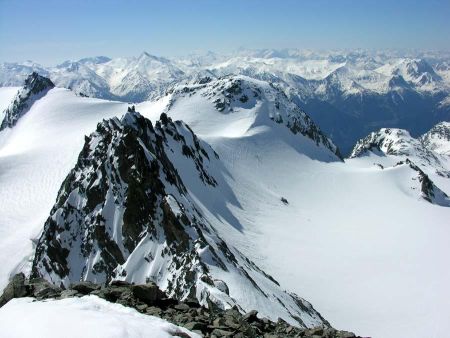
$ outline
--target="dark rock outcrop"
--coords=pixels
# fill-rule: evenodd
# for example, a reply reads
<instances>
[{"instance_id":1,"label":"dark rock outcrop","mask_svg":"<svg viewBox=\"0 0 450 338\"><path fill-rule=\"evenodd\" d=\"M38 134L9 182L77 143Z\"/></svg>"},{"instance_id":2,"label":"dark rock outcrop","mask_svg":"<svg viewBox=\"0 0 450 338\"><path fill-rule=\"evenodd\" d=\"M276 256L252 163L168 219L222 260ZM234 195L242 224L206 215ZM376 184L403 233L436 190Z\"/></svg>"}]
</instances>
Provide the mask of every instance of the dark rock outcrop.
<instances>
[{"instance_id":1,"label":"dark rock outcrop","mask_svg":"<svg viewBox=\"0 0 450 338\"><path fill-rule=\"evenodd\" d=\"M308 302L294 294L284 291L276 281L265 273L233 246L226 243L205 216L181 177L189 180L190 187L199 185L206 195L221 198L226 184L221 175L222 165L217 155L209 145L197 137L187 125L180 121L172 121L165 113L154 125L131 108L120 120L116 118L99 123L96 131L87 137L76 164L63 183L37 245L32 270L32 277L41 277L60 287L67 287L79 281L88 281L96 283L153 282L171 297L183 301L194 299L205 307L222 309L237 308L243 313L255 309L274 320L280 317L292 324L307 327L329 324ZM157 289L144 290L140 287L134 287L128 297L135 297L144 294L151 298L142 300L149 303ZM104 298L114 301L119 299L116 291L105 290ZM78 284L81 292L89 288L85 285Z\"/></svg>"},{"instance_id":2,"label":"dark rock outcrop","mask_svg":"<svg viewBox=\"0 0 450 338\"><path fill-rule=\"evenodd\" d=\"M22 116L26 114L36 100L40 99L42 97L51 89L55 87L52 81L46 77L40 76L38 73L34 72L28 76L23 87L17 93L9 107L5 111L3 120L0 126L0 131L6 128L12 128Z\"/></svg>"},{"instance_id":3,"label":"dark rock outcrop","mask_svg":"<svg viewBox=\"0 0 450 338\"><path fill-rule=\"evenodd\" d=\"M445 192L438 188L425 172L413 162L407 158L405 161L401 161L396 164L396 166L405 165L409 166L413 170L417 173L416 177L412 179L419 181L419 186L421 197L429 203L436 204L441 206L450 207L450 199Z\"/></svg>"},{"instance_id":4,"label":"dark rock outcrop","mask_svg":"<svg viewBox=\"0 0 450 338\"><path fill-rule=\"evenodd\" d=\"M26 285L25 284L25 274L21 273L14 276L13 277L10 282L4 290L2 295L0 298L0 307L2 306L12 299L15 298L25 297L28 293L28 290Z\"/></svg>"}]
</instances>

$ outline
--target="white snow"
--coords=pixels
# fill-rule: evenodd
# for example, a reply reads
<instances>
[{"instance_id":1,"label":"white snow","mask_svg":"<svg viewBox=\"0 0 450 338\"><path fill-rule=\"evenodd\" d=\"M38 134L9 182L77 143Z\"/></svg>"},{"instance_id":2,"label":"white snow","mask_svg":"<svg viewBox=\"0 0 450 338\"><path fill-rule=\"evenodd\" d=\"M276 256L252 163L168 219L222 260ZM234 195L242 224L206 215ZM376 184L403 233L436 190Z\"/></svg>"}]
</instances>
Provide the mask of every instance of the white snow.
<instances>
[{"instance_id":1,"label":"white snow","mask_svg":"<svg viewBox=\"0 0 450 338\"><path fill-rule=\"evenodd\" d=\"M448 331L448 307L450 274L446 268L450 252L448 247L450 210L419 201L404 193L408 189L401 175L374 168L369 161L364 168L353 167L352 160L345 164L336 163L326 164L309 160L281 143L260 151L249 142L228 142L216 149L221 157L231 157L225 161L233 179L231 183L242 209L234 208L233 212L243 225L245 235L234 233L233 243L240 243L241 249L284 286L309 300L322 315L338 328L352 330L362 335L377 337L407 337L444 336ZM288 207L279 202L281 195L289 201Z\"/></svg>"},{"instance_id":2,"label":"white snow","mask_svg":"<svg viewBox=\"0 0 450 338\"><path fill-rule=\"evenodd\" d=\"M308 300L333 326L375 338L414 337L445 337L449 331L450 269L446 269L450 255L450 209L423 201L410 191L411 179L407 167L382 170L374 164L387 159L373 154L344 162L330 161L326 151L300 135L294 135L282 125L271 125L273 121L256 119L269 113L265 104L227 114L218 113L207 99L195 95L177 100L166 113L176 119L183 119L199 135L209 142L219 155L227 173L224 178L229 187L228 194L204 195L205 191L186 184L208 218L221 235L281 283L282 287ZM0 251L3 258L0 273L0 287L4 286L10 273L27 268L32 248L31 240L36 238L53 204L60 184L74 164L83 143L83 135L92 132L99 119L124 114L126 104L77 97L64 89L53 89L30 110L7 135L0 134L5 140L0 149ZM164 97L161 102L140 104L136 109L153 120L159 117L171 97ZM441 189L449 193L448 179L431 177ZM287 198L287 205L281 202L281 197ZM224 279L229 287L234 281Z\"/></svg>"},{"instance_id":3,"label":"white snow","mask_svg":"<svg viewBox=\"0 0 450 338\"><path fill-rule=\"evenodd\" d=\"M14 128L5 130L0 133L0 182L1 187L0 198L0 249L3 258L0 268L0 289L5 286L10 275L18 271L29 271L33 250L33 241L37 239L51 208L55 201L58 190L62 182L75 163L84 142L84 135L90 134L95 128L99 120L122 114L126 111L127 105L123 103L111 102L94 99L77 97L70 90L56 88L49 91L47 95L35 103L30 110L19 121Z\"/></svg>"},{"instance_id":4,"label":"white snow","mask_svg":"<svg viewBox=\"0 0 450 338\"><path fill-rule=\"evenodd\" d=\"M2 337L15 338L26 338L30 337L43 338L63 337L68 338L136 338L143 337L162 338L179 336L183 334L192 338L201 336L156 317L141 314L134 309L106 301L95 296L86 296L79 298L72 298L60 300L38 301L32 298L25 298L13 299L0 309L0 330Z\"/></svg>"},{"instance_id":5,"label":"white snow","mask_svg":"<svg viewBox=\"0 0 450 338\"><path fill-rule=\"evenodd\" d=\"M372 156L340 162L325 163L310 158L298 143L286 141L286 136L263 128L253 132L246 122L244 129L248 131L239 137L230 137L225 125L228 118L231 124L250 113L245 111L221 115L195 97L176 101L167 113L175 119L181 118L208 141L218 153L229 173L228 182L238 202L228 205L238 224L233 227L242 231L233 231L220 219L213 223L225 237L276 279L287 289L295 292L310 301L335 327L354 331L364 336L381 337L442 337L450 329L448 308L450 273L446 267L450 253L448 242L450 235L450 209L419 200L417 192L411 191L410 171L406 167L393 170L382 170L373 164L381 161L384 157ZM435 176L431 179L444 183L440 188L449 193L449 180ZM147 110L143 104L139 110L151 118L157 116L158 112ZM289 205L281 204L280 197L288 199ZM391 158L392 166L399 158Z\"/></svg>"},{"instance_id":6,"label":"white snow","mask_svg":"<svg viewBox=\"0 0 450 338\"><path fill-rule=\"evenodd\" d=\"M4 117L4 111L9 105L18 91L21 87L0 87L0 121L2 121Z\"/></svg>"},{"instance_id":7,"label":"white snow","mask_svg":"<svg viewBox=\"0 0 450 338\"><path fill-rule=\"evenodd\" d=\"M244 56L237 56L228 59L224 62L208 65L208 68L223 74L237 74L240 70L251 67L261 73L265 72L274 73L282 71L304 77L304 78L317 80L322 79L341 66L345 64L326 60L315 59L305 60L301 60L294 58L279 58L275 57L269 58L264 58Z\"/></svg>"},{"instance_id":8,"label":"white snow","mask_svg":"<svg viewBox=\"0 0 450 338\"><path fill-rule=\"evenodd\" d=\"M447 155L450 161L450 122L441 122L433 127L430 131L425 134L420 138L423 143L427 145L428 148L435 152L439 154Z\"/></svg>"}]
</instances>

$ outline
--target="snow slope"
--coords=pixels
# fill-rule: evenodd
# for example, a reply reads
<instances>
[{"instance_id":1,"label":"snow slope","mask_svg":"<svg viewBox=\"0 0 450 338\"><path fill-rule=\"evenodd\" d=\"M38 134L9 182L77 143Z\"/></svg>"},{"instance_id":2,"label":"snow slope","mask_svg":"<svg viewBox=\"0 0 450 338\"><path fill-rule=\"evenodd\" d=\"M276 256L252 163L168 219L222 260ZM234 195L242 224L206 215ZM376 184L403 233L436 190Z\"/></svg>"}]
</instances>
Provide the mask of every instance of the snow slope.
<instances>
[{"instance_id":1,"label":"snow slope","mask_svg":"<svg viewBox=\"0 0 450 338\"><path fill-rule=\"evenodd\" d=\"M447 322L450 274L444 267L450 252L447 243L450 233L450 208L431 204L422 199L417 191L411 188L414 172L405 165L385 170L374 164L378 162L379 156L373 155L351 160L326 162L323 157L316 157L320 150L306 151L307 141L257 125L250 112L243 109L222 115L200 96L187 94L187 98L172 98L167 114L175 118L182 118L218 152L230 174L228 181L238 201L238 206L229 206L241 226L241 231L226 232L221 219L216 219L215 226L223 231L225 237L290 289L307 297L335 327L351 329L360 334L376 337L436 337L445 336L449 326ZM142 104L138 109L149 117L155 116L156 112ZM449 193L448 179L442 178L440 188ZM288 205L281 202L281 197L287 198Z\"/></svg>"},{"instance_id":2,"label":"snow slope","mask_svg":"<svg viewBox=\"0 0 450 338\"><path fill-rule=\"evenodd\" d=\"M152 280L171 297L181 300L196 298L200 304L207 307L216 306L223 309L238 308L243 314L255 309L263 317L276 321L280 318L293 325L304 327L314 327L328 324L306 301L283 290L277 282L234 248L233 243L224 241L198 209L198 205L192 199L179 172L199 189L214 195L223 196L230 192L222 177L222 166L219 158L209 145L202 141L182 121L172 121L164 115L154 125L131 108L121 119L114 118L100 122L95 131L87 137L76 164L62 184L37 246L31 276L44 278L57 285L67 285L82 280L105 283L115 279L142 284ZM216 207L217 214L224 212Z\"/></svg>"},{"instance_id":3,"label":"snow slope","mask_svg":"<svg viewBox=\"0 0 450 338\"><path fill-rule=\"evenodd\" d=\"M0 179L1 183L0 224L0 249L3 255L0 271L0 288L5 287L10 273L23 269L30 269L30 257L33 253L33 242L38 236L54 202L61 183L73 165L84 142L84 136L94 130L99 120L121 114L126 108L126 104L95 99L78 97L72 92L65 89L56 88L51 90L31 107L27 114L22 117L13 128L0 132Z\"/></svg>"},{"instance_id":4,"label":"snow slope","mask_svg":"<svg viewBox=\"0 0 450 338\"><path fill-rule=\"evenodd\" d=\"M32 298L13 299L0 309L0 331L3 337L16 338L26 338L30 337L43 338L61 337L74 338L84 337L89 338L129 338L148 337L161 338L178 337L182 334L187 337L200 337L199 335L177 326L157 317L140 314L134 309L106 301L95 296L85 296L80 298L74 298L46 301L37 301ZM27 325L19 325L23 321Z\"/></svg>"},{"instance_id":5,"label":"snow slope","mask_svg":"<svg viewBox=\"0 0 450 338\"><path fill-rule=\"evenodd\" d=\"M21 87L0 87L0 120L3 120L4 115L4 111L8 106L11 102L17 92Z\"/></svg>"},{"instance_id":6,"label":"snow slope","mask_svg":"<svg viewBox=\"0 0 450 338\"><path fill-rule=\"evenodd\" d=\"M189 120L197 134L207 139L214 138L246 138L254 135L263 134L268 139L282 139L300 152L318 160L327 161L340 161L340 155L339 150L327 136L323 134L311 118L289 99L283 92L267 82L240 75L241 76L227 76L214 80L208 77L191 84L179 85L172 88L166 96L160 100L168 105L163 110L175 119ZM148 111L147 102L137 106L143 111ZM157 118L155 110L153 114L146 114L149 118L153 119Z\"/></svg>"},{"instance_id":7,"label":"snow slope","mask_svg":"<svg viewBox=\"0 0 450 338\"><path fill-rule=\"evenodd\" d=\"M163 110L175 120L182 119L218 153L227 173L225 180L235 198L231 202L222 196L206 194L180 173L182 179L204 215L226 241L232 243L243 253L279 281L282 286L303 296L335 327L354 331L365 336L380 337L445 337L449 331L449 298L450 272L446 268L450 251L448 244L450 208L428 203L411 188L412 170L404 165L382 169L375 163L392 158L373 154L341 162L323 142L317 143L301 133L294 134L287 126L286 111L281 114L283 124L270 119L270 112L276 112L274 97L268 86L269 95L264 100L230 101L232 110L219 111L214 102L216 98L225 99L220 92L207 89L195 90L195 94L174 92L155 102L144 102L136 109L155 122ZM93 131L98 120L120 114L127 108L123 104L77 97L67 90L53 89L30 110L5 137L6 141L0 149L0 199L1 229L0 246L5 258L0 271L4 286L10 272L30 263L22 258L32 253L31 238L36 238L54 202L61 182L75 163L85 135ZM430 176L438 187L448 194L447 178L438 178ZM201 96L205 91L212 95ZM215 212L220 207L225 212Z\"/></svg>"}]
</instances>

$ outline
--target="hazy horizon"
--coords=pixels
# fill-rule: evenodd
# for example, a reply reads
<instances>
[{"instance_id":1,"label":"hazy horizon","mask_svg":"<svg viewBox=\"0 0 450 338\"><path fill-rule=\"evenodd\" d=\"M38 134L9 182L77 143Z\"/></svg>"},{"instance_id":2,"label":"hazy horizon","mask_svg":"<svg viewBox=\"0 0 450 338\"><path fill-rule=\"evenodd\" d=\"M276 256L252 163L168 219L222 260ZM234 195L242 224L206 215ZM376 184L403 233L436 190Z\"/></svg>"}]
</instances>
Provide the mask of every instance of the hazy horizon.
<instances>
[{"instance_id":1,"label":"hazy horizon","mask_svg":"<svg viewBox=\"0 0 450 338\"><path fill-rule=\"evenodd\" d=\"M119 55L96 54L88 55L83 55L75 58L71 57L58 59L54 62L48 63L44 63L40 62L35 59L26 58L22 59L0 60L0 62L24 64L22 63L32 62L44 67L54 67L62 64L68 61L78 61L89 58L104 57L112 59L119 58L136 58L145 53L158 58L165 58L169 60L180 60L194 56L205 56L210 53L212 53L222 57L254 54L271 51L276 52L294 51L310 53L319 59L323 56L324 60L332 54L339 56L357 52L366 53L369 55L374 54L395 57L426 58L426 55L438 56L450 56L450 49L393 49L375 49L353 48L340 49L312 48L243 48L236 48L225 51L205 50L192 50L182 54L170 55L164 55L145 50L139 51L135 54Z\"/></svg>"},{"instance_id":2,"label":"hazy horizon","mask_svg":"<svg viewBox=\"0 0 450 338\"><path fill-rule=\"evenodd\" d=\"M360 49L383 50L389 49L410 50L448 50L450 43L450 26L447 22L450 15L450 3L446 1L429 1L425 2L401 0L394 3L387 1L296 1L288 0L283 2L250 0L245 2L234 0L225 2L200 0L193 2L176 0L164 1L85 1L18 1L0 0L0 62L8 62L30 60L46 65L58 64L66 60L74 60L89 56L104 55L111 57L138 55L144 51L160 56L173 57L198 52L203 53L209 50L219 53L229 53L239 48L252 49L309 49L313 50Z\"/></svg>"}]
</instances>

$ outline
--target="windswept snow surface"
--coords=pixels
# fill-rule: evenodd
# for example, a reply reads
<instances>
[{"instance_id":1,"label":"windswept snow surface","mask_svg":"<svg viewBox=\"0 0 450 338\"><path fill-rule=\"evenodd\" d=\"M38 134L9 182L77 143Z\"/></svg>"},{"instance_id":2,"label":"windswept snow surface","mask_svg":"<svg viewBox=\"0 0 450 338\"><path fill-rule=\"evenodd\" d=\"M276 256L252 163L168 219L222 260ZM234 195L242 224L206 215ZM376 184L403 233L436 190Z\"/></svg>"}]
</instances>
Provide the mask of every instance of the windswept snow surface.
<instances>
[{"instance_id":1,"label":"windswept snow surface","mask_svg":"<svg viewBox=\"0 0 450 338\"><path fill-rule=\"evenodd\" d=\"M157 317L140 314L134 309L106 301L95 296L85 296L80 298L72 298L60 300L44 301L36 301L32 298L13 299L0 309L0 330L2 337L15 338L27 338L31 337L42 338L64 337L69 338L138 338L142 337L163 338L183 336L195 338L200 336Z\"/></svg>"},{"instance_id":2,"label":"windswept snow surface","mask_svg":"<svg viewBox=\"0 0 450 338\"><path fill-rule=\"evenodd\" d=\"M228 202L219 194L211 195L183 180L205 215L222 236L280 282L282 287L307 299L333 326L376 338L413 337L445 337L450 331L450 290L450 271L448 267L450 228L450 208L431 204L423 200L411 186L411 173L407 166L381 168L373 164L388 158L374 154L341 162L331 156L331 152L299 134L294 135L283 125L257 117L267 113L267 105L257 105L225 114L216 110L209 100L196 95L179 98L169 95L156 102L145 102L136 109L154 121L163 110L175 119L182 119L201 137L211 144L225 166L227 183L234 201ZM11 272L28 267L25 258L32 253L31 239L36 238L54 202L60 183L74 165L83 143L83 135L93 131L98 120L123 113L126 109L125 104L77 97L67 90L53 89L43 98L6 134L0 132L0 137L4 142L0 149L0 249L3 258L0 273L2 288ZM448 179L429 176L440 189L449 194ZM283 196L289 204L281 202Z\"/></svg>"}]
</instances>

